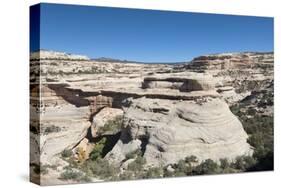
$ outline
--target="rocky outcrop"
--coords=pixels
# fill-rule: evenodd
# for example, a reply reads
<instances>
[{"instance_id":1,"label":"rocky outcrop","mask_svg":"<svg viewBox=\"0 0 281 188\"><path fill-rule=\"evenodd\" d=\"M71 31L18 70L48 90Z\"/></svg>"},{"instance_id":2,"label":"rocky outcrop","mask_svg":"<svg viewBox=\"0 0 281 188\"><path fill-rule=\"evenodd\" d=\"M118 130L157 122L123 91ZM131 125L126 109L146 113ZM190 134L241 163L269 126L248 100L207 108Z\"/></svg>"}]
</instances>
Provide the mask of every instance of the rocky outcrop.
<instances>
[{"instance_id":1,"label":"rocky outcrop","mask_svg":"<svg viewBox=\"0 0 281 188\"><path fill-rule=\"evenodd\" d=\"M112 97L102 96L103 95L99 95L95 96L89 97L87 99L89 102L91 114L95 114L96 113L101 109L107 107L112 107L113 99Z\"/></svg>"},{"instance_id":2,"label":"rocky outcrop","mask_svg":"<svg viewBox=\"0 0 281 188\"><path fill-rule=\"evenodd\" d=\"M215 84L217 90L230 106L238 102L247 96L250 95L251 91L258 91L263 89L274 80L273 79L274 56L272 52L265 53L251 52L245 52L243 53L227 53L208 55L200 56L195 58L189 63L184 66L187 71L204 72L209 74L213 76Z\"/></svg>"},{"instance_id":3,"label":"rocky outcrop","mask_svg":"<svg viewBox=\"0 0 281 188\"><path fill-rule=\"evenodd\" d=\"M253 150L247 142L248 137L244 130L240 121L229 111L229 106L240 102L253 103L253 105L247 105L247 112L253 108L258 112L272 117L273 111L273 105L271 101L273 97L273 90L268 93L263 91L273 87L273 53L232 53L201 56L195 59L189 64L176 65L158 64L146 64L123 62L106 62L102 60L96 61L83 56L46 51L31 55L31 74L30 78L34 85L31 89L31 150L34 155L31 156L31 163L57 165L58 157L63 150L69 149L73 152L74 158L80 161L86 160L98 141L106 137L108 141L102 155L111 163L125 169L134 159L127 159L127 155L139 149L147 162L147 166L159 166L174 163L188 156L195 155L201 161L209 158L217 161L221 158L232 160L241 155L251 155Z\"/></svg>"},{"instance_id":4,"label":"rocky outcrop","mask_svg":"<svg viewBox=\"0 0 281 188\"><path fill-rule=\"evenodd\" d=\"M214 90L214 84L212 76L208 75L203 75L197 76L199 75L195 75L192 77L181 76L171 77L145 77L143 82L142 84L142 88L147 89L153 89L157 88L168 89L176 89L182 92L201 91Z\"/></svg>"},{"instance_id":5,"label":"rocky outcrop","mask_svg":"<svg viewBox=\"0 0 281 188\"><path fill-rule=\"evenodd\" d=\"M45 50L40 50L40 51L32 53L30 59L33 60L44 60L42 59L49 60L77 60L81 61L90 60L87 56L72 54L68 53L60 52Z\"/></svg>"},{"instance_id":6,"label":"rocky outcrop","mask_svg":"<svg viewBox=\"0 0 281 188\"><path fill-rule=\"evenodd\" d=\"M200 56L193 59L190 64L187 65L188 68L193 69L203 69L207 70L218 69L222 70L223 69L233 69L254 68L272 68L273 66L273 53L264 53L250 52L247 52L243 53L226 53Z\"/></svg>"},{"instance_id":7,"label":"rocky outcrop","mask_svg":"<svg viewBox=\"0 0 281 188\"><path fill-rule=\"evenodd\" d=\"M66 149L71 149L85 137L87 133L87 131L91 124L89 120L90 113L89 106L82 106L83 100L79 101L78 98L75 98L75 104L70 103L75 95L70 95L69 92L61 91L64 89L58 86L59 90L51 89L50 87L41 85L40 91L41 89L40 97L33 96L33 100L39 100L33 104L41 104L38 106L31 106L31 112L35 114L32 117L36 118L31 120L32 121L31 125L38 125L41 127L35 127L31 128L34 139L35 144L40 144L36 147L38 147L40 151L40 162L45 164L51 163L54 156L60 153ZM40 114L40 124L36 123L37 118ZM33 88L35 94L37 94L36 90L40 88ZM40 138L38 142L35 142L36 138Z\"/></svg>"},{"instance_id":8,"label":"rocky outcrop","mask_svg":"<svg viewBox=\"0 0 281 188\"><path fill-rule=\"evenodd\" d=\"M247 142L248 137L244 130L240 122L231 112L225 102L220 99L215 99L207 98L203 101L174 101L155 99L140 98L131 100L130 106L125 110L124 123L126 127L123 131L119 142L107 156L113 163L119 163L125 159L125 154L138 148L144 150L144 156L148 164L154 166L165 165L176 162L188 156L195 155L200 161L209 158L217 161L221 158L235 159L238 155L251 155L252 151L251 147Z\"/></svg>"},{"instance_id":9,"label":"rocky outcrop","mask_svg":"<svg viewBox=\"0 0 281 188\"><path fill-rule=\"evenodd\" d=\"M105 107L96 114L93 118L91 127L91 131L92 137L96 137L101 134L104 135L109 134L114 135L112 134L116 134L116 132L114 132L115 128L111 126L114 126L114 124L110 125L110 122L112 122L118 118L123 118L123 110L115 108L113 108ZM105 127L106 125L107 127ZM109 125L110 127L108 127Z\"/></svg>"}]
</instances>

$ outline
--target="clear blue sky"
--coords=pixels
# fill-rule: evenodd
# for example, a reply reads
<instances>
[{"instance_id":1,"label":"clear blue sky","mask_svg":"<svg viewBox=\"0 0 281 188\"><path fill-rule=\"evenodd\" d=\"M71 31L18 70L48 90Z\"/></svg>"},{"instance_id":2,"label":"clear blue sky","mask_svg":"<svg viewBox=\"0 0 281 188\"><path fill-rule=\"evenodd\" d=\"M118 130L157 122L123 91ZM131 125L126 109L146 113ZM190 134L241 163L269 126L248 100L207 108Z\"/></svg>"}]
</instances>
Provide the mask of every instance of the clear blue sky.
<instances>
[{"instance_id":1,"label":"clear blue sky","mask_svg":"<svg viewBox=\"0 0 281 188\"><path fill-rule=\"evenodd\" d=\"M104 57L150 62L172 62L189 60L196 56L213 53L226 52L251 51L273 51L273 18L242 16L236 16L213 14L204 14L180 12L128 9L82 6L51 4L41 4L41 25L40 48L86 55L92 58Z\"/></svg>"}]
</instances>

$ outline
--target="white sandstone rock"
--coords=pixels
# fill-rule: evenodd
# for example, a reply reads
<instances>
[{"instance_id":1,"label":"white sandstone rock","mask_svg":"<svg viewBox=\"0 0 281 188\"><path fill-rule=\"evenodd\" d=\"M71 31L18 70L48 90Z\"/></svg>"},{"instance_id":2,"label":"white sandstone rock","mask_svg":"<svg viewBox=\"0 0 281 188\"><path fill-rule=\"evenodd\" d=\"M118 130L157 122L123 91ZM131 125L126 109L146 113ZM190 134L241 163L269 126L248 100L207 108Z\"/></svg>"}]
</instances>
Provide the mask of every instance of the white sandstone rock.
<instances>
[{"instance_id":1,"label":"white sandstone rock","mask_svg":"<svg viewBox=\"0 0 281 188\"><path fill-rule=\"evenodd\" d=\"M92 121L91 129L91 133L93 137L95 137L100 128L104 127L104 125L110 121L111 121L119 117L123 116L123 110L115 108L105 107L102 110L95 115ZM105 134L104 132L103 134Z\"/></svg>"},{"instance_id":2,"label":"white sandstone rock","mask_svg":"<svg viewBox=\"0 0 281 188\"><path fill-rule=\"evenodd\" d=\"M241 155L251 155L252 151L251 147L247 142L248 137L240 122L231 112L225 102L220 99L209 99L204 103L199 105L193 101L174 101L159 99L153 99L142 98L132 100L132 104L126 111L124 116L125 120L126 130L132 140L124 144L121 140L112 150L120 153L114 155L121 155L127 146L133 142L142 138L146 137L148 141L144 154L148 165L156 166L174 163L188 156L194 155L201 161L209 158L217 161L221 158L227 158L231 160ZM119 158L120 161L124 158Z\"/></svg>"}]
</instances>

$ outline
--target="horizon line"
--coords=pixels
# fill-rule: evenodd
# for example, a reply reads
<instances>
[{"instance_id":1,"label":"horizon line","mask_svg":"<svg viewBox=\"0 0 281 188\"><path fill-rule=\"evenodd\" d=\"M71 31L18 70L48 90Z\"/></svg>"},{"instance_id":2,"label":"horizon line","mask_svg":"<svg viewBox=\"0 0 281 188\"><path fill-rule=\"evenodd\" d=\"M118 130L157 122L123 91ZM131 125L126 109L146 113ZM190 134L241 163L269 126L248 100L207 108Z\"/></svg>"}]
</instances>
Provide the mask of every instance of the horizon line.
<instances>
[{"instance_id":1,"label":"horizon line","mask_svg":"<svg viewBox=\"0 0 281 188\"><path fill-rule=\"evenodd\" d=\"M129 59L123 59L111 57L97 56L99 57L92 57L85 54L76 53L72 53L64 51L54 50L41 48L41 49L33 51L30 51L30 54L42 51L56 52L60 53L64 53L70 55L78 55L85 56L91 60L96 60L96 61L100 59L116 60L116 61L123 62L142 63L147 64L151 63L152 64L168 64L187 63L191 61L195 58L202 56L209 56L223 54L230 54L249 53L273 53L274 55L274 50L272 51L235 51L221 52L217 52L195 56L188 60L188 59L180 61L140 61Z\"/></svg>"}]
</instances>

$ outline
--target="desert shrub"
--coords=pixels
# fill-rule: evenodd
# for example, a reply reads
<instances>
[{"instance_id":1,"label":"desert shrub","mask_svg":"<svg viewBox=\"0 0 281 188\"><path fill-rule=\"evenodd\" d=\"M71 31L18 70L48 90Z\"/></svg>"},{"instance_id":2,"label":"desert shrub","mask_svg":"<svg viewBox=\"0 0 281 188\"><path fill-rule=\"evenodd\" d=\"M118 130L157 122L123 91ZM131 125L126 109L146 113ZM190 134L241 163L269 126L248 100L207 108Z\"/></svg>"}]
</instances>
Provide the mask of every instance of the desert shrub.
<instances>
[{"instance_id":1,"label":"desert shrub","mask_svg":"<svg viewBox=\"0 0 281 188\"><path fill-rule=\"evenodd\" d=\"M130 152L125 155L126 160L136 158L136 157L141 155L142 153L140 149L137 149L137 150Z\"/></svg>"},{"instance_id":2,"label":"desert shrub","mask_svg":"<svg viewBox=\"0 0 281 188\"><path fill-rule=\"evenodd\" d=\"M117 180L116 178L119 172L119 169L116 167L110 164L107 160L99 158L94 161L90 160L85 161L84 163L79 166L79 169L85 173L85 177L97 177L101 179L112 180Z\"/></svg>"},{"instance_id":3,"label":"desert shrub","mask_svg":"<svg viewBox=\"0 0 281 188\"><path fill-rule=\"evenodd\" d=\"M185 160L179 160L181 161L177 161L179 162L173 166L175 170L175 176L181 176L188 175L192 174L192 171L193 169L190 163L186 163Z\"/></svg>"},{"instance_id":4,"label":"desert shrub","mask_svg":"<svg viewBox=\"0 0 281 188\"><path fill-rule=\"evenodd\" d=\"M144 158L141 156L137 156L137 157L133 162L129 164L127 169L135 172L141 171L143 170L143 166L146 162L145 158Z\"/></svg>"},{"instance_id":5,"label":"desert shrub","mask_svg":"<svg viewBox=\"0 0 281 188\"><path fill-rule=\"evenodd\" d=\"M235 113L236 115L240 113L240 106L238 105L234 105L230 107L230 109L234 115Z\"/></svg>"},{"instance_id":6,"label":"desert shrub","mask_svg":"<svg viewBox=\"0 0 281 188\"><path fill-rule=\"evenodd\" d=\"M179 161L176 165L176 169L175 167L176 171L177 172L179 173L177 174L182 174L180 173L186 174L187 170L187 166L184 160L179 160Z\"/></svg>"},{"instance_id":7,"label":"desert shrub","mask_svg":"<svg viewBox=\"0 0 281 188\"><path fill-rule=\"evenodd\" d=\"M246 126L245 131L249 134L248 143L252 146L254 147L254 152L253 157L256 161L256 162L260 164L258 168L255 169L259 170L263 170L262 166L263 162L258 162L266 160L267 164L265 165L264 170L269 170L268 167L271 166L273 167L273 160L270 156L270 153L273 153L273 140L274 142L273 133L273 117L267 116L255 116L250 120L245 119L247 120L242 121L243 126ZM271 159L271 163L269 166L270 161ZM267 160L266 157L269 157Z\"/></svg>"},{"instance_id":8,"label":"desert shrub","mask_svg":"<svg viewBox=\"0 0 281 188\"><path fill-rule=\"evenodd\" d=\"M249 171L263 171L272 170L274 169L274 165L273 160L274 162L274 156L272 151L270 151L263 156L258 158L257 162L255 163L256 164L247 169Z\"/></svg>"},{"instance_id":9,"label":"desert shrub","mask_svg":"<svg viewBox=\"0 0 281 188\"><path fill-rule=\"evenodd\" d=\"M163 168L159 167L152 167L151 169L150 167L144 175L144 178L156 178L163 177Z\"/></svg>"},{"instance_id":10,"label":"desert shrub","mask_svg":"<svg viewBox=\"0 0 281 188\"><path fill-rule=\"evenodd\" d=\"M65 171L61 173L60 178L60 179L65 180L73 180L80 181L83 176L83 173L76 170L73 170L72 168L68 168L64 170Z\"/></svg>"},{"instance_id":11,"label":"desert shrub","mask_svg":"<svg viewBox=\"0 0 281 188\"><path fill-rule=\"evenodd\" d=\"M102 157L103 150L105 146L106 140L105 136L104 138L103 138L98 142L95 144L94 148L91 152L89 156L92 161L94 161Z\"/></svg>"},{"instance_id":12,"label":"desert shrub","mask_svg":"<svg viewBox=\"0 0 281 188\"><path fill-rule=\"evenodd\" d=\"M170 172L167 170L165 170L164 175L164 176L168 177L173 176L180 176L193 175L194 168L196 163L198 163L198 160L195 155L194 157L192 154L192 156L188 156L184 159L183 160L179 160L178 163L172 165L172 167L175 171L174 172Z\"/></svg>"},{"instance_id":13,"label":"desert shrub","mask_svg":"<svg viewBox=\"0 0 281 188\"><path fill-rule=\"evenodd\" d=\"M61 155L63 158L67 158L71 157L73 153L72 152L70 149L66 149L62 151Z\"/></svg>"},{"instance_id":14,"label":"desert shrub","mask_svg":"<svg viewBox=\"0 0 281 188\"><path fill-rule=\"evenodd\" d=\"M190 164L193 163L197 163L198 161L197 157L193 155L189 156L188 156L184 159L186 163Z\"/></svg>"},{"instance_id":15,"label":"desert shrub","mask_svg":"<svg viewBox=\"0 0 281 188\"><path fill-rule=\"evenodd\" d=\"M133 180L135 176L134 173L135 172L130 171L127 171L123 172L123 173L119 175L118 179L121 180Z\"/></svg>"},{"instance_id":16,"label":"desert shrub","mask_svg":"<svg viewBox=\"0 0 281 188\"><path fill-rule=\"evenodd\" d=\"M92 181L90 177L86 175L84 175L80 177L79 180L81 182L91 182Z\"/></svg>"},{"instance_id":17,"label":"desert shrub","mask_svg":"<svg viewBox=\"0 0 281 188\"><path fill-rule=\"evenodd\" d=\"M249 156L240 156L236 158L235 162L231 164L232 168L239 169L237 170L244 171L248 171L246 170L250 168L256 164L256 160L253 157Z\"/></svg>"},{"instance_id":18,"label":"desert shrub","mask_svg":"<svg viewBox=\"0 0 281 188\"><path fill-rule=\"evenodd\" d=\"M220 168L218 164L212 160L210 159L208 159L204 161L194 169L195 174L201 175L206 174L216 174L220 172Z\"/></svg>"},{"instance_id":19,"label":"desert shrub","mask_svg":"<svg viewBox=\"0 0 281 188\"><path fill-rule=\"evenodd\" d=\"M231 109L234 114L238 116L245 130L249 136L248 141L249 144L254 147L253 159L256 163L251 167L248 166L247 169L243 166L243 162L239 159L240 164L236 164L241 167L241 168L248 171L259 170L273 170L273 143L274 139L273 136L274 128L273 130L274 119L272 115L266 115L258 113L251 108L252 102L247 103L243 102L242 103L232 106ZM257 102L257 107L261 108L265 106L273 106L273 92L265 92L261 96ZM247 115L249 114L253 115L250 117ZM263 167L264 164L264 169Z\"/></svg>"},{"instance_id":20,"label":"desert shrub","mask_svg":"<svg viewBox=\"0 0 281 188\"><path fill-rule=\"evenodd\" d=\"M110 179L115 177L118 173L118 169L112 165L110 165L108 161L104 159L98 158L98 159L88 164L90 165L89 168L90 170L93 175L94 176L99 177L105 179Z\"/></svg>"},{"instance_id":21,"label":"desert shrub","mask_svg":"<svg viewBox=\"0 0 281 188\"><path fill-rule=\"evenodd\" d=\"M229 159L224 158L222 159L220 159L220 168L225 169L226 169L230 168L230 164L228 160Z\"/></svg>"},{"instance_id":22,"label":"desert shrub","mask_svg":"<svg viewBox=\"0 0 281 188\"><path fill-rule=\"evenodd\" d=\"M79 165L76 161L72 161L68 166L64 167L64 171L60 174L60 179L65 180L72 180L80 182L90 182L91 180L91 174L86 172L86 166Z\"/></svg>"}]
</instances>

